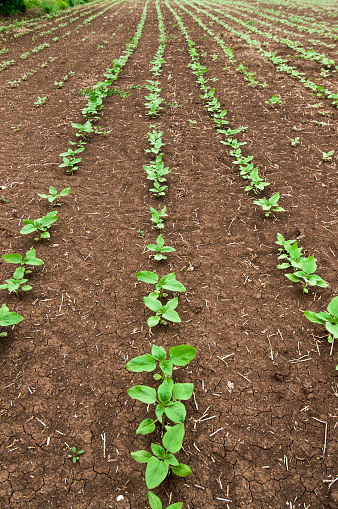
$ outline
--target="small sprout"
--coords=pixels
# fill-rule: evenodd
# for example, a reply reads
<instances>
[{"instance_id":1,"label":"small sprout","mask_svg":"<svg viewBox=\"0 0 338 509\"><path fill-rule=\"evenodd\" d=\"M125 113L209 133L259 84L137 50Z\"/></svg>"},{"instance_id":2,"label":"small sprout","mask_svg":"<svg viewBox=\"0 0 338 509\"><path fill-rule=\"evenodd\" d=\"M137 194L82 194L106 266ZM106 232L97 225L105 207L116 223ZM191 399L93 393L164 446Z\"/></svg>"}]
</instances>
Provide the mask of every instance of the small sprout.
<instances>
[{"instance_id":1,"label":"small sprout","mask_svg":"<svg viewBox=\"0 0 338 509\"><path fill-rule=\"evenodd\" d=\"M44 199L47 199L51 206L57 205L60 206L62 205L60 203L56 203L57 198L66 196L70 193L71 189L71 187L65 188L59 193L61 194L57 194L57 190L52 186L50 186L49 191L50 195L44 194L39 194L37 195Z\"/></svg>"},{"instance_id":2,"label":"small sprout","mask_svg":"<svg viewBox=\"0 0 338 509\"><path fill-rule=\"evenodd\" d=\"M0 200L5 203L8 203L8 199L7 199L2 195L1 197L0 195Z\"/></svg>"},{"instance_id":3,"label":"small sprout","mask_svg":"<svg viewBox=\"0 0 338 509\"><path fill-rule=\"evenodd\" d=\"M322 157L323 161L331 161L332 159L332 157L335 151L333 150L327 153L323 152L323 156Z\"/></svg>"},{"instance_id":4,"label":"small sprout","mask_svg":"<svg viewBox=\"0 0 338 509\"><path fill-rule=\"evenodd\" d=\"M50 233L47 231L53 223L57 221L58 217L57 215L57 211L51 211L43 217L35 220L31 220L25 219L23 222L25 226L21 229L20 234L28 234L34 232L38 232L38 237L35 237L34 240L39 240L43 239L50 238Z\"/></svg>"},{"instance_id":5,"label":"small sprout","mask_svg":"<svg viewBox=\"0 0 338 509\"><path fill-rule=\"evenodd\" d=\"M189 126L190 127L194 127L197 123L197 121L189 119L188 118Z\"/></svg>"},{"instance_id":6,"label":"small sprout","mask_svg":"<svg viewBox=\"0 0 338 509\"><path fill-rule=\"evenodd\" d=\"M262 207L263 211L267 211L265 215L267 217L269 217L271 211L276 212L286 211L285 210L277 204L280 196L278 192L277 192L268 200L263 198L258 200L254 200L253 203Z\"/></svg>"},{"instance_id":7,"label":"small sprout","mask_svg":"<svg viewBox=\"0 0 338 509\"><path fill-rule=\"evenodd\" d=\"M139 237L144 237L144 235L145 235L143 230L139 229L137 231Z\"/></svg>"},{"instance_id":8,"label":"small sprout","mask_svg":"<svg viewBox=\"0 0 338 509\"><path fill-rule=\"evenodd\" d=\"M290 138L290 142L292 146L296 146L301 143L300 142L299 140L301 139L298 137L293 138L295 139Z\"/></svg>"},{"instance_id":9,"label":"small sprout","mask_svg":"<svg viewBox=\"0 0 338 509\"><path fill-rule=\"evenodd\" d=\"M77 451L76 447L73 446L71 449L72 453L68 455L68 458L72 459L73 464L74 464L80 459L79 455L83 454L85 451L86 450L81 450Z\"/></svg>"},{"instance_id":10,"label":"small sprout","mask_svg":"<svg viewBox=\"0 0 338 509\"><path fill-rule=\"evenodd\" d=\"M43 106L47 98L47 96L41 98L39 95L38 98L36 102L33 103L38 107Z\"/></svg>"},{"instance_id":11,"label":"small sprout","mask_svg":"<svg viewBox=\"0 0 338 509\"><path fill-rule=\"evenodd\" d=\"M156 240L156 244L152 244L145 246L151 251L155 251L157 254L154 255L154 259L158 261L163 260L168 258L161 253L166 253L175 251L175 249L171 247L167 246L164 246L164 240L162 234L160 234L157 238Z\"/></svg>"},{"instance_id":12,"label":"small sprout","mask_svg":"<svg viewBox=\"0 0 338 509\"><path fill-rule=\"evenodd\" d=\"M0 285L0 289L8 289L9 293L15 292L17 294L20 288L20 286L23 291L28 291L32 289L33 288L29 285L25 285L28 280L28 279L23 278L25 271L25 267L18 267L15 271L12 278L6 280L6 284Z\"/></svg>"},{"instance_id":13,"label":"small sprout","mask_svg":"<svg viewBox=\"0 0 338 509\"><path fill-rule=\"evenodd\" d=\"M264 102L267 104L272 105L270 106L275 107L280 104L281 104L281 98L277 95L276 94L272 96L272 98Z\"/></svg>"},{"instance_id":14,"label":"small sprout","mask_svg":"<svg viewBox=\"0 0 338 509\"><path fill-rule=\"evenodd\" d=\"M151 206L149 207L152 214L152 216L151 221L155 223L156 224L156 228L160 229L164 228L163 219L163 218L167 217L166 210L166 206L163 207L162 210L158 211L152 207Z\"/></svg>"}]
</instances>

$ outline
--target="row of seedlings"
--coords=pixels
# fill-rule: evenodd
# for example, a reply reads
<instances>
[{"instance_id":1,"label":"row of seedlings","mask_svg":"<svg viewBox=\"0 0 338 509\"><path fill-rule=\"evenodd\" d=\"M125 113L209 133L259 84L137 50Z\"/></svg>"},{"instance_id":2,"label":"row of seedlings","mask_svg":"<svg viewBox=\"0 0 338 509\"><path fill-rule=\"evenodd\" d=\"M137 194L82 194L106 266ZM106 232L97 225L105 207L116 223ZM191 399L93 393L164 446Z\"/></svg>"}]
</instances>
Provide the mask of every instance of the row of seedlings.
<instances>
[{"instance_id":1,"label":"row of seedlings","mask_svg":"<svg viewBox=\"0 0 338 509\"><path fill-rule=\"evenodd\" d=\"M127 369L134 372L152 372L158 367L159 371L152 376L159 384L157 388L141 385L134 386L127 390L130 397L148 405L155 405L155 418L145 418L139 425L135 433L144 435L155 432L157 422L161 435L161 444L151 443L151 453L145 450L139 450L131 453L132 457L140 463L146 463L145 479L148 490L148 498L151 509L162 509L162 501L152 490L162 483L170 471L183 478L192 472L189 466L179 462L175 455L182 449L185 431L184 424L186 410L182 401L190 399L193 392L193 383L175 383L172 376L174 367L185 366L196 356L196 349L188 345L180 345L169 348L169 359L164 348L153 344L151 354L141 355L128 362ZM155 272L142 271L135 274L139 281L152 285L152 290L144 299L144 305L154 313L147 321L149 328L159 325L166 325L169 321L180 324L181 320L177 312L178 298L174 297L165 303L162 301L168 296L167 291L176 292L183 292L187 289L177 280L174 272L160 278ZM151 148L145 150L155 159L143 167L148 179L152 181L154 186L150 191L156 198L163 198L167 189L165 176L172 171L163 164L162 139L163 133L158 131L155 124L151 124L148 135ZM148 80L146 87L150 92L145 98L146 115L153 118L158 116L163 100L160 96L161 84L157 78L161 75L166 38L163 19L158 0L155 3L157 9L159 30L159 47L152 61L151 71L156 81ZM175 251L173 247L165 246L163 237L160 233L155 244L146 245L149 251L155 251L154 259L158 261L166 259L165 253ZM164 228L163 219L166 215L166 206L159 212L151 206L152 220L158 229ZM169 499L169 506L165 509L181 509L184 503L178 502L171 504Z\"/></svg>"},{"instance_id":2,"label":"row of seedlings","mask_svg":"<svg viewBox=\"0 0 338 509\"><path fill-rule=\"evenodd\" d=\"M228 154L235 158L234 164L238 164L242 178L250 178L251 182L246 188L247 192L252 189L257 193L269 184L261 180L258 174L258 168L254 168L252 162L253 156L246 157L242 155L240 147L243 143L238 142L232 136L242 129L233 130L229 129L225 130L221 129L222 124L229 124L224 118L227 112L226 110L221 110L219 101L214 96L214 90L206 85L206 80L203 75L207 69L200 64L198 54L188 33L177 13L172 9L166 0L166 4L174 15L188 43L188 50L192 60L190 67L192 71L197 77L197 82L204 93L201 97L206 101L206 107L211 114L220 132L228 135L228 140L220 142L232 147ZM318 286L323 288L327 287L327 283L316 273L316 261L313 255L306 258L301 256L301 251L294 240L285 241L281 234L277 234L277 244L282 246L281 258L287 258L286 262L277 267L281 269L292 267L297 269L294 273L286 274L287 278L294 282L301 282L303 286L303 292L308 293L308 286ZM338 297L334 297L328 305L328 312L323 313L305 312L305 316L312 322L324 324L329 334L328 341L332 344L331 355L333 350L334 339L338 339ZM254 204L261 206L267 218L273 212L280 212L285 210L278 205L279 193L275 193L269 200L263 198L253 201Z\"/></svg>"},{"instance_id":3,"label":"row of seedlings","mask_svg":"<svg viewBox=\"0 0 338 509\"><path fill-rule=\"evenodd\" d=\"M101 131L99 127L93 125L93 121L98 119L98 113L103 107L103 99L108 96L114 94L114 89L109 88L116 81L120 73L131 55L135 50L142 33L147 14L147 7L150 0L147 0L134 36L126 45L126 49L118 59L113 59L113 68L107 68L104 74L105 81L99 82L91 89L85 92L89 97L87 104L82 111L83 116L88 119L84 124L72 123L72 127L77 130L76 135L78 142L69 140L69 144L78 147L74 149L70 148L67 151L60 154L64 161L58 166L66 169L66 173L72 174L78 169L78 165L82 159L78 155L84 151L87 143L86 138L89 133L102 134L107 134Z\"/></svg>"},{"instance_id":4,"label":"row of seedlings","mask_svg":"<svg viewBox=\"0 0 338 509\"><path fill-rule=\"evenodd\" d=\"M202 13L225 28L228 31L234 34L241 39L245 40L245 42L256 49L262 57L272 62L278 72L285 73L299 81L308 89L315 93L320 97L325 97L329 99L333 99L332 106L338 107L338 93L335 93L327 89L323 86L315 83L310 79L306 77L305 73L299 71L294 67L288 64L288 59L286 59L276 55L276 52L267 51L263 49L259 41L251 38L248 34L240 32L206 10L193 6L197 11ZM213 8L213 11L221 14L225 14L222 10Z\"/></svg>"}]
</instances>

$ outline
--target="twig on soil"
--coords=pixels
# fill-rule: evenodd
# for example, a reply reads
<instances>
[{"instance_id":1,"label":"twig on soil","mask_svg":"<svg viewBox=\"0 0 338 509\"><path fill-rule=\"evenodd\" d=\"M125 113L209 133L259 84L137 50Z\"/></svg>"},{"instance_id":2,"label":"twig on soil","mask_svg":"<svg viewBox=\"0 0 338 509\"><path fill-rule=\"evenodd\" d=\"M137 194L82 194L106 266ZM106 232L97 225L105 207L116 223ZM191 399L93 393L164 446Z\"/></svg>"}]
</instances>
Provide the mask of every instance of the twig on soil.
<instances>
[{"instance_id":1,"label":"twig on soil","mask_svg":"<svg viewBox=\"0 0 338 509\"><path fill-rule=\"evenodd\" d=\"M329 483L328 489L330 489L333 484L337 481L338 481L338 477L334 478L336 479L330 480L332 479L323 480L323 483Z\"/></svg>"},{"instance_id":2,"label":"twig on soil","mask_svg":"<svg viewBox=\"0 0 338 509\"><path fill-rule=\"evenodd\" d=\"M273 352L271 344L270 338L268 335L268 340L270 348L270 353L269 358L273 361L274 359Z\"/></svg>"},{"instance_id":3,"label":"twig on soil","mask_svg":"<svg viewBox=\"0 0 338 509\"><path fill-rule=\"evenodd\" d=\"M247 377L238 372L237 371L238 375L239 375L250 383L252 383Z\"/></svg>"},{"instance_id":4,"label":"twig on soil","mask_svg":"<svg viewBox=\"0 0 338 509\"><path fill-rule=\"evenodd\" d=\"M311 417L318 422L319 422L325 425L324 440L323 449L322 447L323 452L322 457L324 458L326 452L327 440L327 434L328 426L327 422L321 420L314 417Z\"/></svg>"},{"instance_id":5,"label":"twig on soil","mask_svg":"<svg viewBox=\"0 0 338 509\"><path fill-rule=\"evenodd\" d=\"M103 441L103 457L105 460L106 454L106 440L105 431L102 435L101 433L101 437Z\"/></svg>"}]
</instances>

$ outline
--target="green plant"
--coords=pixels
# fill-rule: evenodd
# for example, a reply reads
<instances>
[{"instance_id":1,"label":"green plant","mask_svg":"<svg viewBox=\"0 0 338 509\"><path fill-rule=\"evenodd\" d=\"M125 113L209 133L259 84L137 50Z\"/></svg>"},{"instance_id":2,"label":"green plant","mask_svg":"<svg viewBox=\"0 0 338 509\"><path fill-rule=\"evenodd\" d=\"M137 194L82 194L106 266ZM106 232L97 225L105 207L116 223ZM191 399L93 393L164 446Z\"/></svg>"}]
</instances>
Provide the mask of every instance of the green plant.
<instances>
[{"instance_id":1,"label":"green plant","mask_svg":"<svg viewBox=\"0 0 338 509\"><path fill-rule=\"evenodd\" d=\"M251 180L250 185L246 186L245 191L249 191L253 189L255 194L259 193L257 192L263 190L264 190L265 187L270 185L270 183L266 182L263 180L261 178L258 174L258 169L257 167L252 169L252 171L248 174L242 175L244 179L245 178L250 178Z\"/></svg>"},{"instance_id":2,"label":"green plant","mask_svg":"<svg viewBox=\"0 0 338 509\"><path fill-rule=\"evenodd\" d=\"M0 309L0 327L2 327L11 326L19 323L23 320L22 316L14 312L9 312L9 308L4 304L3 304ZM0 337L5 337L7 336L7 332L2 332L1 334L0 332Z\"/></svg>"},{"instance_id":3,"label":"green plant","mask_svg":"<svg viewBox=\"0 0 338 509\"><path fill-rule=\"evenodd\" d=\"M149 207L152 214L151 221L155 223L157 229L162 229L164 228L163 219L164 218L169 216L166 213L166 206L165 206L159 211L150 206L151 207Z\"/></svg>"},{"instance_id":4,"label":"green plant","mask_svg":"<svg viewBox=\"0 0 338 509\"><path fill-rule=\"evenodd\" d=\"M84 140L87 134L95 131L92 125L90 120L89 120L82 125L81 124L73 123L71 124L73 128L77 129L78 131L76 134L76 136L81 137L83 141Z\"/></svg>"},{"instance_id":5,"label":"green plant","mask_svg":"<svg viewBox=\"0 0 338 509\"><path fill-rule=\"evenodd\" d=\"M77 451L76 447L74 445L71 449L71 454L68 454L68 458L72 459L73 464L75 464L80 459L79 455L83 454L85 451L86 450L81 450Z\"/></svg>"},{"instance_id":6,"label":"green plant","mask_svg":"<svg viewBox=\"0 0 338 509\"><path fill-rule=\"evenodd\" d=\"M270 106L275 107L280 104L281 104L281 98L277 95L276 94L272 96L272 98L264 102L267 104L272 105Z\"/></svg>"},{"instance_id":7,"label":"green plant","mask_svg":"<svg viewBox=\"0 0 338 509\"><path fill-rule=\"evenodd\" d=\"M7 199L2 195L1 197L0 195L0 200L5 203L8 203L9 200Z\"/></svg>"},{"instance_id":8,"label":"green plant","mask_svg":"<svg viewBox=\"0 0 338 509\"><path fill-rule=\"evenodd\" d=\"M35 237L34 240L38 240L43 239L50 238L50 233L47 231L53 223L57 221L58 217L57 216L57 211L52 211L48 213L45 216L32 221L27 219L22 221L25 226L21 229L20 234L28 234L34 232L38 232L38 237Z\"/></svg>"},{"instance_id":9,"label":"green plant","mask_svg":"<svg viewBox=\"0 0 338 509\"><path fill-rule=\"evenodd\" d=\"M148 405L155 405L156 420L148 418L141 421L136 433L141 434L152 433L155 429L157 421L161 424L161 428L166 430L162 439L162 446L157 444L150 444L154 456L143 449L130 454L137 462L147 463L145 478L148 489L156 488L163 481L169 472L169 468L178 475L183 477L191 473L191 469L186 465L180 464L174 455L182 448L184 433L184 423L186 412L183 401L191 398L193 390L193 383L174 383L172 376L174 366L185 366L196 356L196 349L189 345L178 345L169 349L169 360L164 347L152 345L152 354L138 356L127 363L126 368L134 372L152 372L158 367L161 372L154 374L154 379L161 382L157 390L149 386L139 385L132 387L127 391L129 396ZM165 417L174 422L174 426L165 425ZM149 501L157 502L155 495L149 494Z\"/></svg>"},{"instance_id":10,"label":"green plant","mask_svg":"<svg viewBox=\"0 0 338 509\"><path fill-rule=\"evenodd\" d=\"M157 237L156 242L156 244L152 244L145 246L151 251L155 251L157 254L154 255L154 259L158 261L165 259L167 259L168 258L161 253L166 253L175 251L175 249L171 247L167 246L164 246L164 240L162 235L161 234Z\"/></svg>"},{"instance_id":11,"label":"green plant","mask_svg":"<svg viewBox=\"0 0 338 509\"><path fill-rule=\"evenodd\" d=\"M307 319L313 323L317 323L325 325L326 329L329 333L328 338L328 343L333 343L334 339L338 339L338 296L335 296L330 302L327 307L327 312L321 312L317 313L310 311L305 311L304 314ZM338 363L335 369L338 370Z\"/></svg>"},{"instance_id":12,"label":"green plant","mask_svg":"<svg viewBox=\"0 0 338 509\"><path fill-rule=\"evenodd\" d=\"M139 236L140 238L141 236L141 238L145 236L144 231L140 229L138 229L137 232Z\"/></svg>"},{"instance_id":13,"label":"green plant","mask_svg":"<svg viewBox=\"0 0 338 509\"><path fill-rule=\"evenodd\" d=\"M263 211L267 211L265 215L267 217L269 217L271 211L276 212L286 211L282 207L278 206L278 201L280 196L278 192L272 196L269 200L262 198L258 200L254 200L253 203L262 207Z\"/></svg>"},{"instance_id":14,"label":"green plant","mask_svg":"<svg viewBox=\"0 0 338 509\"><path fill-rule=\"evenodd\" d=\"M29 56L30 52L28 51L20 55L20 58L24 60Z\"/></svg>"},{"instance_id":15,"label":"green plant","mask_svg":"<svg viewBox=\"0 0 338 509\"><path fill-rule=\"evenodd\" d=\"M30 250L26 252L26 254L24 258L20 254L14 253L3 255L2 254L2 259L7 262L13 264L20 264L20 265L25 267L25 271L28 275L31 271L26 269L26 266L29 265L34 266L38 266L43 265L44 261L36 257L36 251L33 247Z\"/></svg>"},{"instance_id":16,"label":"green plant","mask_svg":"<svg viewBox=\"0 0 338 509\"><path fill-rule=\"evenodd\" d=\"M324 288L329 285L319 276L315 274L316 268L316 261L313 255L309 256L309 257L298 262L299 270L293 273L285 274L286 277L293 282L302 282L303 286L303 293L308 293L307 285L323 287Z\"/></svg>"},{"instance_id":17,"label":"green plant","mask_svg":"<svg viewBox=\"0 0 338 509\"><path fill-rule=\"evenodd\" d=\"M8 289L9 293L15 292L17 294L20 288L20 286L23 291L28 291L32 289L33 288L29 285L24 284L29 280L24 278L23 278L25 271L25 267L18 267L15 271L12 278L6 280L6 284L0 285L0 289Z\"/></svg>"},{"instance_id":18,"label":"green plant","mask_svg":"<svg viewBox=\"0 0 338 509\"><path fill-rule=\"evenodd\" d=\"M189 126L190 127L194 127L197 123L197 121L189 119L188 118Z\"/></svg>"},{"instance_id":19,"label":"green plant","mask_svg":"<svg viewBox=\"0 0 338 509\"><path fill-rule=\"evenodd\" d=\"M66 196L70 193L71 189L71 187L65 188L58 194L57 195L57 191L53 186L49 186L49 195L45 194L39 194L37 195L44 199L47 199L51 206L57 205L60 206L62 205L60 203L56 203L57 198ZM71 150L70 148L69 151Z\"/></svg>"},{"instance_id":20,"label":"green plant","mask_svg":"<svg viewBox=\"0 0 338 509\"><path fill-rule=\"evenodd\" d=\"M323 156L322 157L323 161L331 161L332 159L332 157L335 151L333 150L327 153L323 152Z\"/></svg>"},{"instance_id":21,"label":"green plant","mask_svg":"<svg viewBox=\"0 0 338 509\"><path fill-rule=\"evenodd\" d=\"M22 123L21 121L17 126L14 126L10 128L17 132L18 131L20 130Z\"/></svg>"},{"instance_id":22,"label":"green plant","mask_svg":"<svg viewBox=\"0 0 338 509\"><path fill-rule=\"evenodd\" d=\"M296 145L300 144L300 140L299 142L300 138L298 137L296 137L293 139L290 138L291 145L294 146L298 146Z\"/></svg>"},{"instance_id":23,"label":"green plant","mask_svg":"<svg viewBox=\"0 0 338 509\"><path fill-rule=\"evenodd\" d=\"M33 103L38 107L43 106L47 98L47 96L46 96L42 98L39 95L38 98L36 102Z\"/></svg>"}]
</instances>

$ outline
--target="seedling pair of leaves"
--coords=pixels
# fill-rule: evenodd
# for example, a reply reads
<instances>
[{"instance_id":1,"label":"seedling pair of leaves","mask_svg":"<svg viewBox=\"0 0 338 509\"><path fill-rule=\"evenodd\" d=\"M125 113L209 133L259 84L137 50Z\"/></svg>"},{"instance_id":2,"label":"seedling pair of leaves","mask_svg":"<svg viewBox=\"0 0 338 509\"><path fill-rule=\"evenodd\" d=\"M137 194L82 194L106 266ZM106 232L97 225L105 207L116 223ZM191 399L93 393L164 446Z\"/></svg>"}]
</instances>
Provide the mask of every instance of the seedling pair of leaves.
<instances>
[{"instance_id":1,"label":"seedling pair of leaves","mask_svg":"<svg viewBox=\"0 0 338 509\"><path fill-rule=\"evenodd\" d=\"M162 304L161 299L169 295L162 290L166 290L182 292L186 291L184 285L176 280L175 273L171 273L159 279L158 275L149 271L141 271L136 274L136 277L141 281L155 285L155 291L151 292L147 297L144 297L144 303L151 311L155 312L155 316L151 316L148 320L147 323L150 328L160 324L167 325L167 320L176 323L180 323L181 320L178 314L175 310L178 305L178 298L176 297L170 300L164 305Z\"/></svg>"},{"instance_id":2,"label":"seedling pair of leaves","mask_svg":"<svg viewBox=\"0 0 338 509\"><path fill-rule=\"evenodd\" d=\"M152 145L152 149L146 149L145 152L148 153L152 153L156 155L160 153L161 148L165 145L162 141L162 138L163 132L157 132L156 130L156 126L154 125L149 126L154 129L153 130L152 132L148 132L148 136L150 144Z\"/></svg>"},{"instance_id":3,"label":"seedling pair of leaves","mask_svg":"<svg viewBox=\"0 0 338 509\"><path fill-rule=\"evenodd\" d=\"M151 251L156 252L155 256L154 254L154 258L157 262L163 260L168 258L162 253L167 253L175 251L175 249L171 247L167 246L164 246L164 240L162 235L161 234L157 237L156 242L156 244L151 244L146 246L150 252Z\"/></svg>"},{"instance_id":4,"label":"seedling pair of leaves","mask_svg":"<svg viewBox=\"0 0 338 509\"><path fill-rule=\"evenodd\" d=\"M25 271L25 267L18 267L15 271L12 278L5 280L7 284L0 285L0 289L8 289L9 293L15 292L17 294L20 288L20 286L23 291L28 291L32 289L33 288L25 283L29 280L25 278L23 278Z\"/></svg>"},{"instance_id":5,"label":"seedling pair of leaves","mask_svg":"<svg viewBox=\"0 0 338 509\"><path fill-rule=\"evenodd\" d=\"M159 110L162 110L161 103L165 100L159 96L159 92L154 92L144 97L149 101L145 103L145 108L148 110L145 114L153 117L159 115Z\"/></svg>"},{"instance_id":6,"label":"seedling pair of leaves","mask_svg":"<svg viewBox=\"0 0 338 509\"><path fill-rule=\"evenodd\" d=\"M8 289L9 293L15 292L17 294L20 287L24 291L28 291L32 289L31 285L25 285L28 279L24 278L25 273L30 275L31 271L26 269L26 265L38 266L43 264L43 260L36 258L36 252L33 247L31 250L27 252L24 258L21 255L14 253L3 255L2 258L9 263L16 264L21 264L15 271L12 278L6 280L6 284L0 285L0 289Z\"/></svg>"},{"instance_id":7,"label":"seedling pair of leaves","mask_svg":"<svg viewBox=\"0 0 338 509\"><path fill-rule=\"evenodd\" d=\"M57 198L63 197L68 195L71 191L71 187L65 188L58 194L57 195L57 191L53 186L49 186L49 195L45 194L39 194L37 195L44 199L47 199L51 206L61 206L61 204L56 202ZM73 152L70 148L67 152ZM77 150L81 150L80 151L84 150L83 148Z\"/></svg>"},{"instance_id":8,"label":"seedling pair of leaves","mask_svg":"<svg viewBox=\"0 0 338 509\"><path fill-rule=\"evenodd\" d=\"M268 200L263 198L258 200L254 200L253 203L262 207L263 211L267 211L265 215L267 217L269 217L270 213L273 212L277 212L286 211L282 207L278 206L278 201L280 196L278 192L277 192Z\"/></svg>"},{"instance_id":9,"label":"seedling pair of leaves","mask_svg":"<svg viewBox=\"0 0 338 509\"><path fill-rule=\"evenodd\" d=\"M167 429L166 433L163 436L162 443L163 447L157 444L151 444L151 448L154 456L145 450L136 451L131 453L132 457L138 462L147 464L145 478L148 489L152 489L160 485L167 476L170 468L173 473L182 477L186 477L187 475L191 474L191 470L189 466L185 464L179 463L174 454L178 452L182 448L184 433L184 425L181 423Z\"/></svg>"},{"instance_id":10,"label":"seedling pair of leaves","mask_svg":"<svg viewBox=\"0 0 338 509\"><path fill-rule=\"evenodd\" d=\"M326 329L329 333L328 340L329 343L333 343L334 339L338 339L338 296L336 296L329 303L327 308L327 312L321 312L317 313L310 311L305 311L304 314L307 319L312 322L321 324L325 325ZM336 368L338 371L338 364Z\"/></svg>"},{"instance_id":11,"label":"seedling pair of leaves","mask_svg":"<svg viewBox=\"0 0 338 509\"><path fill-rule=\"evenodd\" d=\"M150 210L152 214L151 221L155 223L157 229L162 229L164 228L163 219L164 218L169 216L166 213L166 206L165 206L159 211L150 206Z\"/></svg>"},{"instance_id":12,"label":"seedling pair of leaves","mask_svg":"<svg viewBox=\"0 0 338 509\"><path fill-rule=\"evenodd\" d=\"M57 215L57 211L51 211L43 217L32 221L27 219L23 220L25 226L21 229L20 234L27 234L35 232L38 232L38 236L33 239L38 241L38 240L50 238L50 234L47 230L50 228L53 223L57 221L58 217Z\"/></svg>"},{"instance_id":13,"label":"seedling pair of leaves","mask_svg":"<svg viewBox=\"0 0 338 509\"><path fill-rule=\"evenodd\" d=\"M274 108L280 104L281 104L281 98L277 95L276 94L272 96L272 98L264 102L267 104L268 104Z\"/></svg>"},{"instance_id":14,"label":"seedling pair of leaves","mask_svg":"<svg viewBox=\"0 0 338 509\"><path fill-rule=\"evenodd\" d=\"M8 307L4 304L3 304L0 309L0 327L5 327L14 325L19 323L23 320L22 316L14 312L10 312ZM0 332L0 337L5 337L7 336L7 332L2 332L1 334Z\"/></svg>"},{"instance_id":15,"label":"seedling pair of leaves","mask_svg":"<svg viewBox=\"0 0 338 509\"><path fill-rule=\"evenodd\" d=\"M264 181L258 174L258 169L257 167L252 170L248 176L243 176L243 178L250 178L251 180L250 185L246 186L245 191L249 191L253 189L255 194L256 194L260 191L264 190L265 187L270 185L270 183Z\"/></svg>"},{"instance_id":16,"label":"seedling pair of leaves","mask_svg":"<svg viewBox=\"0 0 338 509\"><path fill-rule=\"evenodd\" d=\"M76 447L74 445L71 449L71 454L68 454L68 458L70 458L74 465L80 459L80 455L84 453L85 451L86 450L81 450L77 451Z\"/></svg>"},{"instance_id":17,"label":"seedling pair of leaves","mask_svg":"<svg viewBox=\"0 0 338 509\"><path fill-rule=\"evenodd\" d=\"M161 159L163 154L160 154L157 159L161 160L156 160L155 164L147 165L143 166L144 169L148 176L146 177L150 180L154 180L154 186L156 180L159 184L166 181L164 175L167 175L172 172L172 169L169 169L169 167L164 167L164 164Z\"/></svg>"},{"instance_id":18,"label":"seedling pair of leaves","mask_svg":"<svg viewBox=\"0 0 338 509\"><path fill-rule=\"evenodd\" d=\"M28 265L37 266L43 265L44 261L36 257L36 250L33 248L27 252L24 258L19 254L14 253L3 255L2 256L2 257L6 262L14 264L19 264L24 267L25 271L28 275L31 271L26 269L27 264Z\"/></svg>"}]
</instances>

